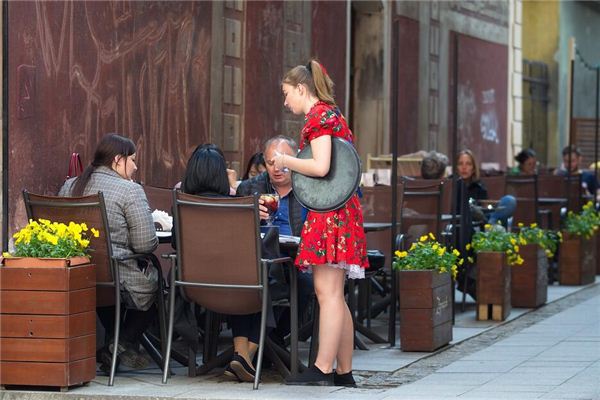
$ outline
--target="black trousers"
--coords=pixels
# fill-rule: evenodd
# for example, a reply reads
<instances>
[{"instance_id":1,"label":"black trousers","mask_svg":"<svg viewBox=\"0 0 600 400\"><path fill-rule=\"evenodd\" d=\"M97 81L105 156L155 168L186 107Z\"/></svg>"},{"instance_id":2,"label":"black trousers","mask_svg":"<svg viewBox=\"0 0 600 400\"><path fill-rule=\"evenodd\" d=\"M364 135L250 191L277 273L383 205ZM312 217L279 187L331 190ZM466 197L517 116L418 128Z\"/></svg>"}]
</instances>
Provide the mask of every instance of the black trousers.
<instances>
[{"instance_id":1,"label":"black trousers","mask_svg":"<svg viewBox=\"0 0 600 400\"><path fill-rule=\"evenodd\" d=\"M142 335L152 323L154 318L158 315L154 305L146 311L131 309L126 309L122 316L120 334L119 340L129 343L138 343ZM97 307L97 314L106 332L105 336L107 343L111 339L114 333L115 306Z\"/></svg>"}]
</instances>

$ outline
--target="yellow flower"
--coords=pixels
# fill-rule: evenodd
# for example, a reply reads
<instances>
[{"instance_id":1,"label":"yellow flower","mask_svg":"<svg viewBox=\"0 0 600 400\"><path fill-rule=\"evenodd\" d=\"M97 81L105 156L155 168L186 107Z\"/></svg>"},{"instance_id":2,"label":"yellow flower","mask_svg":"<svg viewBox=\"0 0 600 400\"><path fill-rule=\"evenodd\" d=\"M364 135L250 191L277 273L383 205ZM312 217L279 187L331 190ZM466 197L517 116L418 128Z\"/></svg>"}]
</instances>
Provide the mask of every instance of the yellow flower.
<instances>
[{"instance_id":1,"label":"yellow flower","mask_svg":"<svg viewBox=\"0 0 600 400\"><path fill-rule=\"evenodd\" d=\"M460 252L456 249L453 249L452 254L458 257L460 256Z\"/></svg>"},{"instance_id":2,"label":"yellow flower","mask_svg":"<svg viewBox=\"0 0 600 400\"><path fill-rule=\"evenodd\" d=\"M94 237L97 238L99 237L99 231L94 228L91 228L91 231Z\"/></svg>"},{"instance_id":3,"label":"yellow flower","mask_svg":"<svg viewBox=\"0 0 600 400\"><path fill-rule=\"evenodd\" d=\"M519 228L523 227L525 225L521 222L520 222L517 224Z\"/></svg>"},{"instance_id":4,"label":"yellow flower","mask_svg":"<svg viewBox=\"0 0 600 400\"><path fill-rule=\"evenodd\" d=\"M432 249L435 250L437 250L439 247L437 243L436 243L432 245Z\"/></svg>"},{"instance_id":5,"label":"yellow flower","mask_svg":"<svg viewBox=\"0 0 600 400\"><path fill-rule=\"evenodd\" d=\"M487 230L491 229L492 225L491 227L491 224L485 224L484 226L485 230Z\"/></svg>"},{"instance_id":6,"label":"yellow flower","mask_svg":"<svg viewBox=\"0 0 600 400\"><path fill-rule=\"evenodd\" d=\"M397 257L402 258L406 257L409 254L405 251L396 251L396 253L395 253Z\"/></svg>"},{"instance_id":7,"label":"yellow flower","mask_svg":"<svg viewBox=\"0 0 600 400\"><path fill-rule=\"evenodd\" d=\"M471 244L469 243L467 243L465 247L467 249L465 250L470 250L471 248Z\"/></svg>"},{"instance_id":8,"label":"yellow flower","mask_svg":"<svg viewBox=\"0 0 600 400\"><path fill-rule=\"evenodd\" d=\"M467 256L467 260L471 263L475 262L474 261L474 259L473 258L469 256L468 258Z\"/></svg>"},{"instance_id":9,"label":"yellow flower","mask_svg":"<svg viewBox=\"0 0 600 400\"><path fill-rule=\"evenodd\" d=\"M2 256L6 258L11 257L10 253L6 252L4 252L3 251Z\"/></svg>"},{"instance_id":10,"label":"yellow flower","mask_svg":"<svg viewBox=\"0 0 600 400\"><path fill-rule=\"evenodd\" d=\"M440 257L444 255L445 253L445 248L439 248L437 251L438 256L440 256Z\"/></svg>"},{"instance_id":11,"label":"yellow flower","mask_svg":"<svg viewBox=\"0 0 600 400\"><path fill-rule=\"evenodd\" d=\"M431 240L435 240L436 239L433 233L432 234L430 231L429 236L431 239Z\"/></svg>"},{"instance_id":12,"label":"yellow flower","mask_svg":"<svg viewBox=\"0 0 600 400\"><path fill-rule=\"evenodd\" d=\"M426 235L424 235L420 237L419 241L421 242L425 242L428 238L428 236Z\"/></svg>"},{"instance_id":13,"label":"yellow flower","mask_svg":"<svg viewBox=\"0 0 600 400\"><path fill-rule=\"evenodd\" d=\"M530 225L531 228L536 228L538 226L537 223L533 223L531 224Z\"/></svg>"},{"instance_id":14,"label":"yellow flower","mask_svg":"<svg viewBox=\"0 0 600 400\"><path fill-rule=\"evenodd\" d=\"M411 251L415 249L417 247L416 243L412 243L412 244L409 250Z\"/></svg>"}]
</instances>

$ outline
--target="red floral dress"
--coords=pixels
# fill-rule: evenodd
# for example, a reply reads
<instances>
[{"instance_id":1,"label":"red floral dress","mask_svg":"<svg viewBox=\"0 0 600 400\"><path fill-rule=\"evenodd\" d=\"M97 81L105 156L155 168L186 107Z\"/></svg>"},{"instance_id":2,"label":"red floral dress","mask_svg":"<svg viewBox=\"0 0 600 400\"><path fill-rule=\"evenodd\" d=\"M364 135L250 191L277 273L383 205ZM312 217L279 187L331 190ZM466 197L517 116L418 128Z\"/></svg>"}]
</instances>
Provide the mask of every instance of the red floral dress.
<instances>
[{"instance_id":1,"label":"red floral dress","mask_svg":"<svg viewBox=\"0 0 600 400\"><path fill-rule=\"evenodd\" d=\"M363 217L358 195L354 194L344 206L336 210L325 212L309 211L301 235L301 239L298 254L295 262L299 269L303 271L311 270L313 266L327 264L336 267L345 269L349 278L364 278L364 269L369 267L367 255L366 239L363 227ZM307 146L314 139L324 135L336 136L352 142L353 137L345 119L334 107L323 102L317 102L305 116L305 124L302 130L300 148Z\"/></svg>"}]
</instances>

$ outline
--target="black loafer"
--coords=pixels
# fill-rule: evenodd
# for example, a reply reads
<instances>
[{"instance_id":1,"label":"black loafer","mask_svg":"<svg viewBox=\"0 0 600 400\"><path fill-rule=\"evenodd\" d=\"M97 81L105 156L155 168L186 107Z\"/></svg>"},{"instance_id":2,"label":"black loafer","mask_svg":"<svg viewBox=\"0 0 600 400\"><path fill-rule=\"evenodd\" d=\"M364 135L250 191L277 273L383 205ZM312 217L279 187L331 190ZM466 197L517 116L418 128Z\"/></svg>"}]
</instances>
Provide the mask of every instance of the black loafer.
<instances>
[{"instance_id":1,"label":"black loafer","mask_svg":"<svg viewBox=\"0 0 600 400\"><path fill-rule=\"evenodd\" d=\"M229 365L232 370L239 380L245 382L254 382L255 376L255 370L249 365L245 359L236 352L233 356L233 358Z\"/></svg>"},{"instance_id":2,"label":"black loafer","mask_svg":"<svg viewBox=\"0 0 600 400\"><path fill-rule=\"evenodd\" d=\"M344 374L338 374L334 370L334 386L339 386L356 388L357 386L355 381L353 377L352 371L349 372Z\"/></svg>"},{"instance_id":3,"label":"black loafer","mask_svg":"<svg viewBox=\"0 0 600 400\"><path fill-rule=\"evenodd\" d=\"M240 382L240 380L236 374L235 373L230 364L228 364L225 369L223 373L223 375L236 381Z\"/></svg>"},{"instance_id":4,"label":"black loafer","mask_svg":"<svg viewBox=\"0 0 600 400\"><path fill-rule=\"evenodd\" d=\"M323 373L317 366L313 365L303 372L294 377L290 376L285 379L285 384L288 385L319 386L334 386L334 373Z\"/></svg>"}]
</instances>

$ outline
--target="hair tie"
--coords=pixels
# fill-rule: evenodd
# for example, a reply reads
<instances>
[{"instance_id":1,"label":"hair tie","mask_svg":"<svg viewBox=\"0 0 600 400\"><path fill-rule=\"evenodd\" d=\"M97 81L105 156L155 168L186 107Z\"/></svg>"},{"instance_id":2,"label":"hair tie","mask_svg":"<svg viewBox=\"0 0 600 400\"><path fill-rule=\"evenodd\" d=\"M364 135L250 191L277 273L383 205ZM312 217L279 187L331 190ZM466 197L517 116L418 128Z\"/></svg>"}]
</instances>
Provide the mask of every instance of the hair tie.
<instances>
[{"instance_id":1,"label":"hair tie","mask_svg":"<svg viewBox=\"0 0 600 400\"><path fill-rule=\"evenodd\" d=\"M305 67L309 72L312 76L312 68L311 64L312 64L310 60L305 66Z\"/></svg>"}]
</instances>

